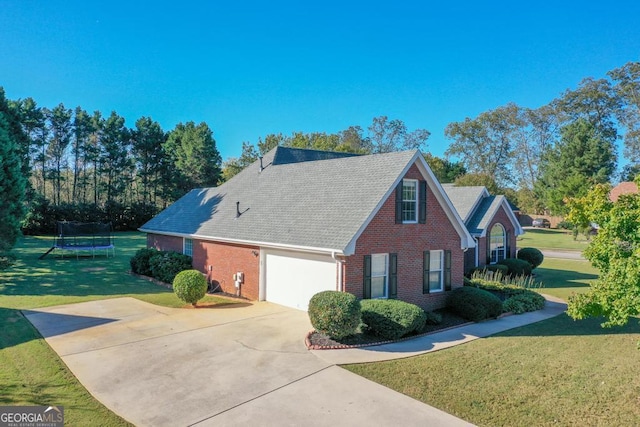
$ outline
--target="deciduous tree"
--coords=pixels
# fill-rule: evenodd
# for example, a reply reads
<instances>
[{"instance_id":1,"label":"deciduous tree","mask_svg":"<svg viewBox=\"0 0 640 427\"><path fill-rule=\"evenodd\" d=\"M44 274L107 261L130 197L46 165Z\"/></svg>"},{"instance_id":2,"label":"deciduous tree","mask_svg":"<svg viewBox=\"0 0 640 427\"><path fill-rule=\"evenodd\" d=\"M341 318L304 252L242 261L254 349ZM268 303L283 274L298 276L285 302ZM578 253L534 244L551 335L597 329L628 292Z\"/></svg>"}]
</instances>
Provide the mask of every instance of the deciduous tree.
<instances>
[{"instance_id":1,"label":"deciduous tree","mask_svg":"<svg viewBox=\"0 0 640 427\"><path fill-rule=\"evenodd\" d=\"M562 128L560 141L543 155L542 173L538 183L538 192L542 195L546 205L554 214L567 214L566 199L584 196L592 185L609 182L616 166L616 157L614 140L606 137L591 123L582 118Z\"/></svg>"},{"instance_id":2,"label":"deciduous tree","mask_svg":"<svg viewBox=\"0 0 640 427\"><path fill-rule=\"evenodd\" d=\"M575 295L569 299L568 314L575 319L604 316L606 320L602 326L624 325L633 316L640 314L640 194L622 194L615 203L608 199L610 185L597 185L583 197L574 199L569 203L570 207L569 219L575 223L596 222L599 226L598 232L584 252L585 257L600 271L600 277L593 283L587 293Z\"/></svg>"},{"instance_id":3,"label":"deciduous tree","mask_svg":"<svg viewBox=\"0 0 640 427\"><path fill-rule=\"evenodd\" d=\"M523 126L520 114L520 108L513 103L502 107L482 113L474 119L467 118L462 122L455 122L448 125L445 130L446 137L454 141L446 151L445 155L457 157L469 172L488 175L494 178L501 186L515 181L509 172L513 154L516 134L516 130Z\"/></svg>"}]
</instances>

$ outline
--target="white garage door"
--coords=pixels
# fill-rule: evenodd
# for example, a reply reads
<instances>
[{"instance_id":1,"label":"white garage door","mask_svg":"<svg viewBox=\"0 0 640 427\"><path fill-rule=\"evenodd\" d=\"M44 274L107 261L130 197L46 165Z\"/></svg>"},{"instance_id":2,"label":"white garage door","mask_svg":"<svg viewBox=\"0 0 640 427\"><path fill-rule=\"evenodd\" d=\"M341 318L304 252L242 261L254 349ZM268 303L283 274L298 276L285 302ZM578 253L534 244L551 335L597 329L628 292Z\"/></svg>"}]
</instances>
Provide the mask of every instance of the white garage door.
<instances>
[{"instance_id":1,"label":"white garage door","mask_svg":"<svg viewBox=\"0 0 640 427\"><path fill-rule=\"evenodd\" d=\"M267 301L307 311L309 299L318 292L326 290L336 290L336 278L337 270L336 263L330 255L308 254L303 253L271 250L265 250L266 266L265 283L265 296Z\"/></svg>"}]
</instances>

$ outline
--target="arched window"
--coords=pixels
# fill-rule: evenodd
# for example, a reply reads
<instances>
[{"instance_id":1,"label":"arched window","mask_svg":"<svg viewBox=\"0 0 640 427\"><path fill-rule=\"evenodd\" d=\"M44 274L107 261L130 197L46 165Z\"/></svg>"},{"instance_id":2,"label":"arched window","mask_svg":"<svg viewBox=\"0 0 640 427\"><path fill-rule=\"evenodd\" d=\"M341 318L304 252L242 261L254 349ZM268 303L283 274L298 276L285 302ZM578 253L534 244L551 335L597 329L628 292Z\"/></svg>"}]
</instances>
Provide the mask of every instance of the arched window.
<instances>
[{"instance_id":1,"label":"arched window","mask_svg":"<svg viewBox=\"0 0 640 427\"><path fill-rule=\"evenodd\" d=\"M506 235L504 227L500 224L496 224L491 228L490 237L490 263L494 264L506 258Z\"/></svg>"}]
</instances>

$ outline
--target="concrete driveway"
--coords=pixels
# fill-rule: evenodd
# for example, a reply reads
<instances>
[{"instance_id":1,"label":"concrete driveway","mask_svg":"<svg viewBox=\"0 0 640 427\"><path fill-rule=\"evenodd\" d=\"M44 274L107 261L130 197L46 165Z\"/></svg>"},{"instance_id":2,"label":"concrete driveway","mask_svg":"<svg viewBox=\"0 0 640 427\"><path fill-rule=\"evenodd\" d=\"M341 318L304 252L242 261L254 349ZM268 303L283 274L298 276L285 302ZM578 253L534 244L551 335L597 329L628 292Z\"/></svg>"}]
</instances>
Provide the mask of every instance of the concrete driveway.
<instances>
[{"instance_id":1,"label":"concrete driveway","mask_svg":"<svg viewBox=\"0 0 640 427\"><path fill-rule=\"evenodd\" d=\"M317 357L306 349L303 338L311 328L306 313L269 303L261 303L201 309L175 309L160 307L131 298L120 298L26 311L24 313L85 387L108 408L138 426L222 426L249 423L260 426L312 425L441 426L470 425L450 415L353 374Z\"/></svg>"}]
</instances>

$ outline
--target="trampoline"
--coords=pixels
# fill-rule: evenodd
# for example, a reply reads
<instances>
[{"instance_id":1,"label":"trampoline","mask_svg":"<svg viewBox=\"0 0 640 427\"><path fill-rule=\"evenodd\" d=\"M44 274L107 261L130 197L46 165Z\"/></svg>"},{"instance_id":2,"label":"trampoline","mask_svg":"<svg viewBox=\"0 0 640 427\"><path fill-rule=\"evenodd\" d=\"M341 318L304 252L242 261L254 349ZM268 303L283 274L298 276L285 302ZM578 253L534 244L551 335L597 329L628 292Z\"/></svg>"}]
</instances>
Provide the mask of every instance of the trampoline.
<instances>
[{"instance_id":1,"label":"trampoline","mask_svg":"<svg viewBox=\"0 0 640 427\"><path fill-rule=\"evenodd\" d=\"M95 258L96 252L105 252L107 257L110 255L115 256L115 246L112 239L111 232L111 223L102 223L94 222L86 223L71 221L57 221L57 232L54 238L54 244L47 252L40 256L40 260L56 249L61 250L61 255L63 258L66 250L75 254L78 259L82 252L90 252L91 256Z\"/></svg>"}]
</instances>

